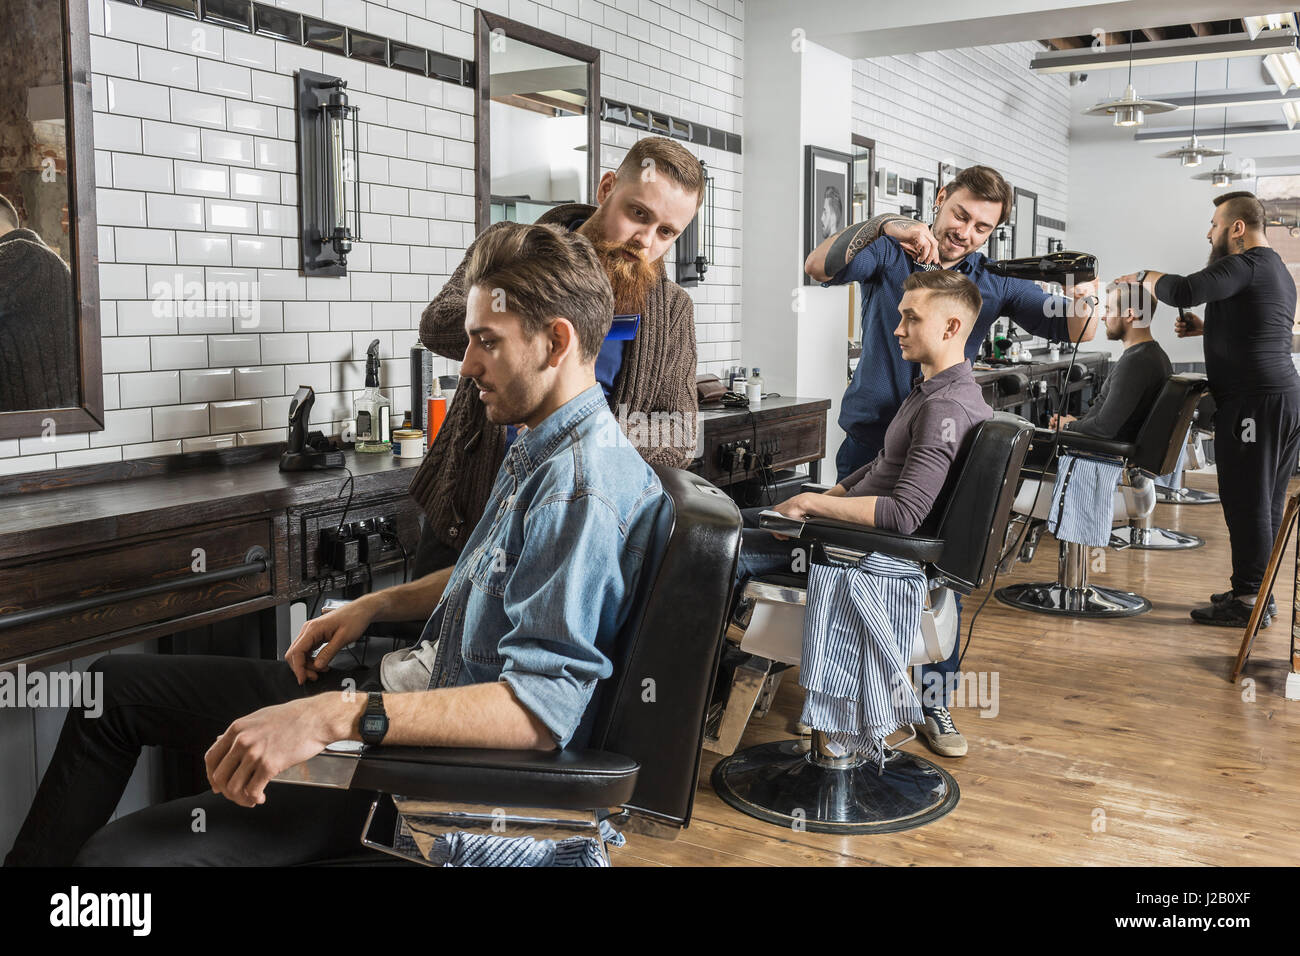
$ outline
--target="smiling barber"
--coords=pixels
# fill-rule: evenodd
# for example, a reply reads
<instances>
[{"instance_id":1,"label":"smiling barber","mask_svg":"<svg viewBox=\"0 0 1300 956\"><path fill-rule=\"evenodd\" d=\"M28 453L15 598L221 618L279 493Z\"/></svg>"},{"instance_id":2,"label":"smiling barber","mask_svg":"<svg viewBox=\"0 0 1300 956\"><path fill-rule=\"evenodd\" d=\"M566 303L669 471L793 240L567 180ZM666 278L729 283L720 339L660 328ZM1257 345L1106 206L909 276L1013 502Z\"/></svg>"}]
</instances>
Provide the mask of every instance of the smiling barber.
<instances>
[{"instance_id":1,"label":"smiling barber","mask_svg":"<svg viewBox=\"0 0 1300 956\"><path fill-rule=\"evenodd\" d=\"M920 373L917 364L904 360L892 335L904 281L911 273L928 268L955 269L974 281L984 301L966 345L966 357L973 361L990 326L999 317L1008 317L1027 332L1055 341L1076 341L1087 324L1082 340L1092 340L1097 324L1078 303L1093 292L1095 283L1082 283L1069 290L1075 301L1048 294L1030 281L993 275L986 267L988 259L979 251L995 227L1008 221L1013 199L1012 189L998 171L986 166L970 166L938 192L933 227L909 219L881 217L852 226L825 240L806 258L805 273L827 285L861 282L862 355L842 402L839 423L846 436L836 458L839 481L875 458L883 447L884 433ZM874 231L883 218L883 236Z\"/></svg>"},{"instance_id":2,"label":"smiling barber","mask_svg":"<svg viewBox=\"0 0 1300 956\"><path fill-rule=\"evenodd\" d=\"M678 142L662 137L645 137L633 145L616 172L606 172L597 185L597 206L573 202L552 208L537 221L580 233L594 244L613 288L615 315L640 314L639 328L631 341L605 340L596 364L597 379L616 417L625 421L636 413L664 415L685 427L650 429L662 444L637 449L649 464L686 468L694 456L694 426L698 410L695 384L697 355L693 303L685 290L667 278L662 258L699 210L705 185L700 161ZM414 578L453 564L484 508L497 470L518 432L512 425L491 423L477 389L462 386L457 390L442 427L408 489L426 515L413 567ZM481 236L421 317L420 339L432 352L460 362L467 348L465 269ZM483 237L502 226L500 222L483 231Z\"/></svg>"}]
</instances>

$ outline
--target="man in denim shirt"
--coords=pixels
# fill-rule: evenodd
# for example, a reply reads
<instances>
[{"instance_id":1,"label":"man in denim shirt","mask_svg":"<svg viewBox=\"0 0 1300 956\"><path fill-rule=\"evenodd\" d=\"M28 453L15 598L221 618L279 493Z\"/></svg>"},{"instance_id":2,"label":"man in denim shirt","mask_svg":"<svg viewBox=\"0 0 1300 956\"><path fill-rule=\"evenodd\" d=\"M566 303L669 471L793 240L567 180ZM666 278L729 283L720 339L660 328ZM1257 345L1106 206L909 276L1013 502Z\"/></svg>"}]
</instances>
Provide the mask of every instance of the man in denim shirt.
<instances>
[{"instance_id":1,"label":"man in denim shirt","mask_svg":"<svg viewBox=\"0 0 1300 956\"><path fill-rule=\"evenodd\" d=\"M455 566L412 583L374 592L306 623L283 663L219 657L134 655L101 658L91 667L104 673L104 717L94 721L73 710L29 815L6 864L169 864L183 863L287 865L354 853L369 794L286 786L265 789L274 776L339 740L359 740L362 714L381 701L389 721L384 744L548 750L586 742L589 707L598 682L612 673L611 646L626 617L651 539L663 491L655 474L623 436L595 379L594 364L613 314L613 292L588 240L544 225L517 225L481 238L468 270L467 349L461 374L474 380L491 421L525 426L499 471L487 508ZM203 752L212 793L151 807L107 825L142 747L152 743ZM428 616L418 648L386 657L378 672L329 670L329 661L376 620L408 620ZM196 834L191 823L201 807L207 828Z\"/></svg>"}]
</instances>

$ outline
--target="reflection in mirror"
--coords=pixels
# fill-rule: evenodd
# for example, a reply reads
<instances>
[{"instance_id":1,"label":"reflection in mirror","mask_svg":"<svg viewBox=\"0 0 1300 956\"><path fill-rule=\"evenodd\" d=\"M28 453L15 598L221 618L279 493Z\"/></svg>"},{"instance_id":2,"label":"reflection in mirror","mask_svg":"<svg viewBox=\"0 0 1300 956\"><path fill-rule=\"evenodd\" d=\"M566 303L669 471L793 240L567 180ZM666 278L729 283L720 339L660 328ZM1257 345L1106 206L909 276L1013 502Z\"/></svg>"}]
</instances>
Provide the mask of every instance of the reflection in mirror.
<instances>
[{"instance_id":1,"label":"reflection in mirror","mask_svg":"<svg viewBox=\"0 0 1300 956\"><path fill-rule=\"evenodd\" d=\"M588 63L504 35L491 45L490 57L490 161L491 223L505 220L532 223L550 208L567 202L587 202L588 141Z\"/></svg>"},{"instance_id":2,"label":"reflection in mirror","mask_svg":"<svg viewBox=\"0 0 1300 956\"><path fill-rule=\"evenodd\" d=\"M39 0L3 0L0 11L0 87L0 412L78 406L79 369L77 315L70 268L71 238L69 229L68 138L65 103L62 4Z\"/></svg>"}]
</instances>

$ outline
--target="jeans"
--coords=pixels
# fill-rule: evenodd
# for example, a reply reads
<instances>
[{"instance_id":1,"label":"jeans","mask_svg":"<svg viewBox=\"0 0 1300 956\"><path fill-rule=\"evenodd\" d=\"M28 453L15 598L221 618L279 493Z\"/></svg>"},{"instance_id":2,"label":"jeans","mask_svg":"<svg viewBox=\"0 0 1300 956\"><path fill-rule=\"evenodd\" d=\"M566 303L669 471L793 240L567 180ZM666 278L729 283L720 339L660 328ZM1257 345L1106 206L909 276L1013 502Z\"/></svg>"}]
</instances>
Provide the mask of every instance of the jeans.
<instances>
[{"instance_id":1,"label":"jeans","mask_svg":"<svg viewBox=\"0 0 1300 956\"><path fill-rule=\"evenodd\" d=\"M758 527L758 516L765 508L742 509L743 526L741 550L737 568L737 585L735 592L738 597L744 583L754 576L778 572L792 573L796 560L802 559L801 571L807 569L809 544L801 539L778 540L769 532ZM960 676L959 663L962 645L961 630L961 595L954 593L956 612L957 637L951 655L944 661L922 665L920 673L922 709L929 712L936 706L950 706L952 690ZM938 690L926 693L926 687L936 686Z\"/></svg>"},{"instance_id":2,"label":"jeans","mask_svg":"<svg viewBox=\"0 0 1300 956\"><path fill-rule=\"evenodd\" d=\"M359 835L372 794L280 784L270 785L264 805L246 809L210 792L144 809L105 826L120 800L143 746L160 746L203 754L234 720L263 707L339 688L344 677L354 678L359 693L379 686L368 670L331 670L300 688L286 662L216 656L134 654L100 657L88 670L103 674L103 713L92 719L75 707L66 718L56 750L5 865L151 865L218 864L289 865L337 857L359 849Z\"/></svg>"}]
</instances>

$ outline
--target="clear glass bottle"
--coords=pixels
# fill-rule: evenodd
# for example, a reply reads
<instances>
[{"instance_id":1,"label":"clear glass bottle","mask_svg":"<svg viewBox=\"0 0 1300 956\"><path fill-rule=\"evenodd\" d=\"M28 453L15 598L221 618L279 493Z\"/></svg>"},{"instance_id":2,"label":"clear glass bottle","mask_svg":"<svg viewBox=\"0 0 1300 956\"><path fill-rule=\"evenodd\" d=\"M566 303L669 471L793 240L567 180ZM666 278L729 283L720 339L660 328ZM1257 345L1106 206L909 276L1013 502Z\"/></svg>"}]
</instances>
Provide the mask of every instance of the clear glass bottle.
<instances>
[{"instance_id":1,"label":"clear glass bottle","mask_svg":"<svg viewBox=\"0 0 1300 956\"><path fill-rule=\"evenodd\" d=\"M365 388L354 404L356 427L355 451L363 453L390 452L392 427L391 404L379 389L379 371L380 363L378 351L380 340L374 339L368 347Z\"/></svg>"}]
</instances>

